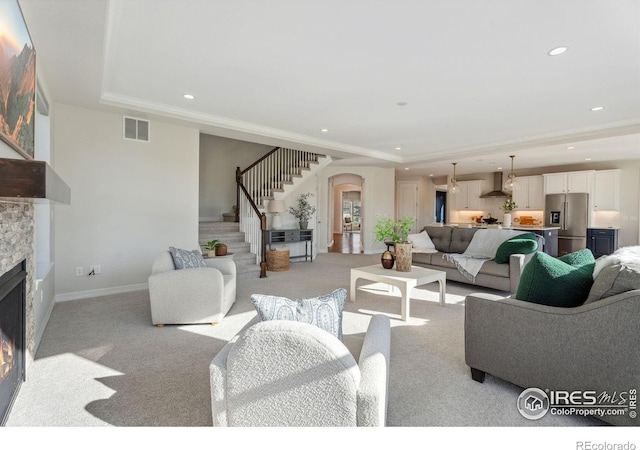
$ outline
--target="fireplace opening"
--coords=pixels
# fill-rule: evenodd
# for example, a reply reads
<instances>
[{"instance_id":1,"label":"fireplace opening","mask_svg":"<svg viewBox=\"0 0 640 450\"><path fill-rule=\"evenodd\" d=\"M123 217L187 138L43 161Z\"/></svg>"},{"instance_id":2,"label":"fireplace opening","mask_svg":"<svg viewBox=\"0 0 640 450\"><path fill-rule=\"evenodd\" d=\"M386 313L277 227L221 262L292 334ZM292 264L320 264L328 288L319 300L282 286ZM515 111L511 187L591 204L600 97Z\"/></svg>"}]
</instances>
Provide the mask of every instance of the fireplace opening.
<instances>
[{"instance_id":1,"label":"fireplace opening","mask_svg":"<svg viewBox=\"0 0 640 450\"><path fill-rule=\"evenodd\" d=\"M12 405L22 383L26 378L25 368L26 300L26 261L22 261L12 269L0 277L0 426L5 424Z\"/></svg>"}]
</instances>

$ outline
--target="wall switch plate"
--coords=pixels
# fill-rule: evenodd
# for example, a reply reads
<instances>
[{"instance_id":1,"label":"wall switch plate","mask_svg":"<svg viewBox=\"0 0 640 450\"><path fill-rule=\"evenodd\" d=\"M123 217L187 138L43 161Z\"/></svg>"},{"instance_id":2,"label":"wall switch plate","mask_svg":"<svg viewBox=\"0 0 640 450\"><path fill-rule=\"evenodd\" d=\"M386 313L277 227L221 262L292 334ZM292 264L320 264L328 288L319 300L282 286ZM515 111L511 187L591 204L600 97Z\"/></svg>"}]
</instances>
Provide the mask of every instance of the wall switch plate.
<instances>
[{"instance_id":1,"label":"wall switch plate","mask_svg":"<svg viewBox=\"0 0 640 450\"><path fill-rule=\"evenodd\" d=\"M90 272L92 272L97 275L101 273L101 266L99 265L94 265L90 266Z\"/></svg>"},{"instance_id":2,"label":"wall switch plate","mask_svg":"<svg viewBox=\"0 0 640 450\"><path fill-rule=\"evenodd\" d=\"M79 267L76 267L76 276L82 276L83 274L83 269L80 265Z\"/></svg>"}]
</instances>

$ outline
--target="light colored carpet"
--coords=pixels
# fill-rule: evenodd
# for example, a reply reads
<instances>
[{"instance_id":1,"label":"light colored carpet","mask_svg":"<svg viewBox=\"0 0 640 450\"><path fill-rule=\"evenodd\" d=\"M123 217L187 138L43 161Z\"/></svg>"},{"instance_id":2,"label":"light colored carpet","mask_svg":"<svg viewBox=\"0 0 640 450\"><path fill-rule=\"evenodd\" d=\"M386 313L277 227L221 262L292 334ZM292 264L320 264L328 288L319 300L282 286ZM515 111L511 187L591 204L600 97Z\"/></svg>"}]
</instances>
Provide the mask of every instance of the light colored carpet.
<instances>
[{"instance_id":1,"label":"light colored carpet","mask_svg":"<svg viewBox=\"0 0 640 450\"><path fill-rule=\"evenodd\" d=\"M315 261L293 263L287 272L268 272L268 278L244 281L238 287L237 301L221 324L215 327L204 325L154 327L151 323L147 291L56 304L34 363L30 365L27 382L23 384L6 426L211 426L208 365L214 356L228 340L258 319L249 298L254 293L280 295L292 298L321 294L340 287L349 288L349 268L380 262L378 255L347 255L330 253L320 255ZM389 426L577 426L602 424L594 419L548 416L536 422L523 418L516 409L516 399L522 389L488 375L484 384L474 382L464 361L464 299L466 294L486 290L451 282L447 284L447 301L444 307L438 305L437 283L413 290L410 321L401 322L399 292L389 293L386 286L360 280L356 303L346 302L343 330L346 335L364 333L371 315L377 313L389 314L392 327L388 419Z\"/></svg>"}]
</instances>

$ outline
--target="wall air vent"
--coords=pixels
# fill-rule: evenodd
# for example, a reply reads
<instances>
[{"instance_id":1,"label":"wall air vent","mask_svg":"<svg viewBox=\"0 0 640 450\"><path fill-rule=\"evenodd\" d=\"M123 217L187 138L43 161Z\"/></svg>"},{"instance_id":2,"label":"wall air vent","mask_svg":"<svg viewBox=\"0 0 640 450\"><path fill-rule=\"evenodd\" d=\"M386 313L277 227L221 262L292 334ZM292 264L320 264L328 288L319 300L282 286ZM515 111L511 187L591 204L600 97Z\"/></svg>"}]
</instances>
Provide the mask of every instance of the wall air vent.
<instances>
[{"instance_id":1,"label":"wall air vent","mask_svg":"<svg viewBox=\"0 0 640 450\"><path fill-rule=\"evenodd\" d=\"M150 142L150 125L149 121L141 119L131 117L123 116L123 135L124 139L141 141L146 142Z\"/></svg>"}]
</instances>

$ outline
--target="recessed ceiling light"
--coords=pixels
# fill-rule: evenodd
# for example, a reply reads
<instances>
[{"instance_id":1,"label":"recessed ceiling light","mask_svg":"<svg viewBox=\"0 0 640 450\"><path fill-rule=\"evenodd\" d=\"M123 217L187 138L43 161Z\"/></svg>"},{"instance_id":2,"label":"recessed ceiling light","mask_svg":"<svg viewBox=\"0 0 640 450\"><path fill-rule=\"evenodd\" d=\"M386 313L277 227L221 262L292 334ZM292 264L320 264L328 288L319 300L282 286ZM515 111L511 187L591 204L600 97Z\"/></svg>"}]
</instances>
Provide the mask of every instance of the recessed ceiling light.
<instances>
[{"instance_id":1,"label":"recessed ceiling light","mask_svg":"<svg viewBox=\"0 0 640 450\"><path fill-rule=\"evenodd\" d=\"M329 131L328 129L324 128L320 130L321 132L326 133Z\"/></svg>"},{"instance_id":2,"label":"recessed ceiling light","mask_svg":"<svg viewBox=\"0 0 640 450\"><path fill-rule=\"evenodd\" d=\"M585 158L585 161L590 161L593 159L591 158Z\"/></svg>"},{"instance_id":3,"label":"recessed ceiling light","mask_svg":"<svg viewBox=\"0 0 640 450\"><path fill-rule=\"evenodd\" d=\"M591 111L600 111L604 109L604 107L602 106L595 106L597 107L593 107L592 106Z\"/></svg>"},{"instance_id":4,"label":"recessed ceiling light","mask_svg":"<svg viewBox=\"0 0 640 450\"><path fill-rule=\"evenodd\" d=\"M567 150L571 150L575 148L574 146L570 146L566 147Z\"/></svg>"},{"instance_id":5,"label":"recessed ceiling light","mask_svg":"<svg viewBox=\"0 0 640 450\"><path fill-rule=\"evenodd\" d=\"M398 151L402 149L401 147L395 147L395 150L399 150Z\"/></svg>"},{"instance_id":6,"label":"recessed ceiling light","mask_svg":"<svg viewBox=\"0 0 640 450\"><path fill-rule=\"evenodd\" d=\"M402 107L407 105L408 103L405 101L400 101L396 103L396 105Z\"/></svg>"},{"instance_id":7,"label":"recessed ceiling light","mask_svg":"<svg viewBox=\"0 0 640 450\"><path fill-rule=\"evenodd\" d=\"M432 173L428 175L431 177L432 177L435 175Z\"/></svg>"},{"instance_id":8,"label":"recessed ceiling light","mask_svg":"<svg viewBox=\"0 0 640 450\"><path fill-rule=\"evenodd\" d=\"M497 167L497 170L501 170L504 168L502 167Z\"/></svg>"},{"instance_id":9,"label":"recessed ceiling light","mask_svg":"<svg viewBox=\"0 0 640 450\"><path fill-rule=\"evenodd\" d=\"M185 94L183 96L185 99L192 100L196 98L192 95L190 94Z\"/></svg>"},{"instance_id":10,"label":"recessed ceiling light","mask_svg":"<svg viewBox=\"0 0 640 450\"><path fill-rule=\"evenodd\" d=\"M565 47L560 46L562 47L557 47L550 50L548 53L549 56L557 56L562 54L566 52L568 49L569 48Z\"/></svg>"},{"instance_id":11,"label":"recessed ceiling light","mask_svg":"<svg viewBox=\"0 0 640 450\"><path fill-rule=\"evenodd\" d=\"M409 167L404 167L406 168L404 169L408 171L409 169Z\"/></svg>"}]
</instances>

